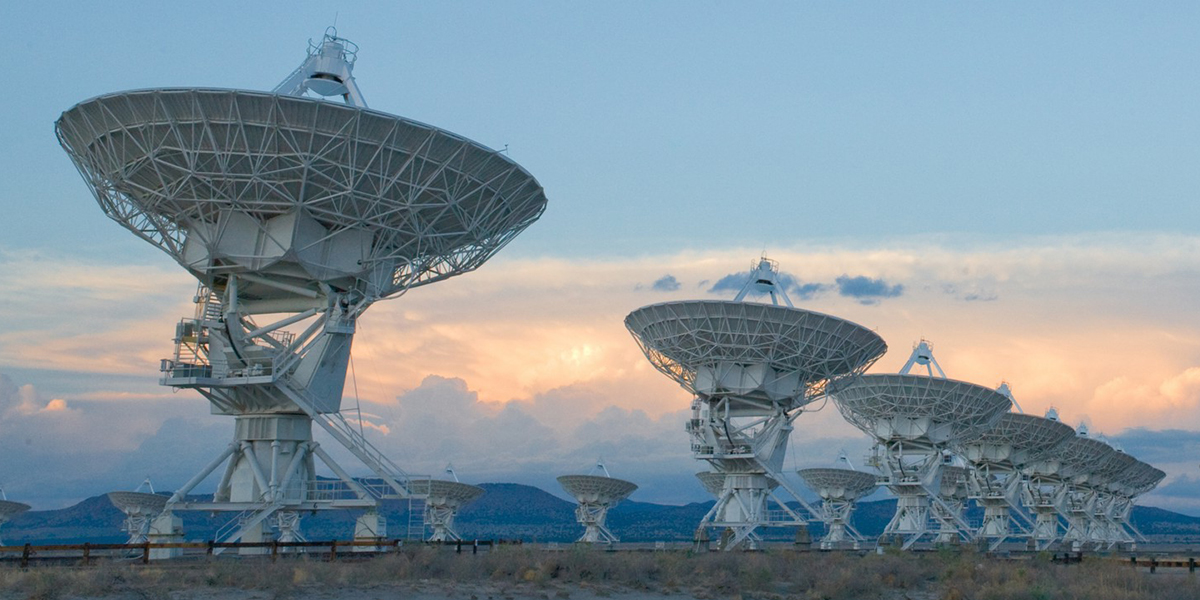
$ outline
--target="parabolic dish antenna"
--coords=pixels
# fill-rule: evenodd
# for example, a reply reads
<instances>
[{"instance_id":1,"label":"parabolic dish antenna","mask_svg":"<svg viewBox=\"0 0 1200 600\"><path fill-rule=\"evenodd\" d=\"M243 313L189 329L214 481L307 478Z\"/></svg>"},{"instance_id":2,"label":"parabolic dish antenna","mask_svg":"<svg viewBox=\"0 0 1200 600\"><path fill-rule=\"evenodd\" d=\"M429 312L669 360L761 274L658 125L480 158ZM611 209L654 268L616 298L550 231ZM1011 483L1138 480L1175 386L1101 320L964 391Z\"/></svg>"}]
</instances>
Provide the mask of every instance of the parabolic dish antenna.
<instances>
[{"instance_id":1,"label":"parabolic dish antenna","mask_svg":"<svg viewBox=\"0 0 1200 600\"><path fill-rule=\"evenodd\" d=\"M126 516L121 528L129 534L126 544L139 544L147 541L150 527L153 519L161 513L167 504L168 496L151 493L132 491L115 491L107 494L109 501Z\"/></svg>"},{"instance_id":2,"label":"parabolic dish antenna","mask_svg":"<svg viewBox=\"0 0 1200 600\"><path fill-rule=\"evenodd\" d=\"M424 521L426 525L432 529L429 541L457 541L462 539L454 529L454 520L461 508L473 502L483 495L485 490L480 487L455 481L443 480L413 480L413 490L427 490L428 495L425 501Z\"/></svg>"},{"instance_id":3,"label":"parabolic dish antenna","mask_svg":"<svg viewBox=\"0 0 1200 600\"><path fill-rule=\"evenodd\" d=\"M1074 435L1074 429L1061 422L1034 415L1008 412L1002 415L993 426L974 437L963 441L959 445L960 453L969 461L976 464L1002 465L1020 468L1045 456L1054 451Z\"/></svg>"},{"instance_id":4,"label":"parabolic dish antenna","mask_svg":"<svg viewBox=\"0 0 1200 600\"><path fill-rule=\"evenodd\" d=\"M948 448L956 442L976 436L991 427L1013 404L1000 392L983 386L942 377L916 375L902 372L898 374L869 374L834 382L828 390L845 419L877 440L874 462L883 472L888 487L897 497L896 513L885 529L882 540L904 538L903 547L909 549L930 532L930 517L940 524L935 542L946 543L952 541L947 536L954 530L954 539L969 537L974 529L963 519L961 503L948 500L939 494L943 469ZM930 368L936 364L928 343L922 340L915 348L904 370L924 365Z\"/></svg>"},{"instance_id":5,"label":"parabolic dish antenna","mask_svg":"<svg viewBox=\"0 0 1200 600\"><path fill-rule=\"evenodd\" d=\"M818 514L782 476L783 464L793 420L803 412L803 408L819 398L832 380L857 376L887 350L884 341L869 329L839 318L793 307L774 262L762 257L748 275L747 280L733 301L696 300L655 304L636 309L625 318L625 325L651 364L694 395L692 418L686 426L691 438L693 456L725 477L717 502L700 523L696 539L707 539L707 526L732 531L733 536L722 536L722 549L730 550L744 545L754 548L760 540L755 530L761 526L804 526ZM771 496L776 486L786 489L800 510ZM743 301L751 292L770 295L773 305ZM768 511L772 499L780 510Z\"/></svg>"},{"instance_id":6,"label":"parabolic dish antenna","mask_svg":"<svg viewBox=\"0 0 1200 600\"><path fill-rule=\"evenodd\" d=\"M696 472L696 476L699 480L707 492L714 496L720 497L724 484L725 478L724 474L708 471Z\"/></svg>"},{"instance_id":7,"label":"parabolic dish antenna","mask_svg":"<svg viewBox=\"0 0 1200 600\"><path fill-rule=\"evenodd\" d=\"M762 406L763 401L789 401L793 405L813 401L828 380L860 371L884 353L887 344L871 330L840 318L795 308L747 302L717 301L685 301L648 305L628 315L625 324L651 363L692 393L712 396L730 394L742 399L736 408L752 409Z\"/></svg>"},{"instance_id":8,"label":"parabolic dish antenna","mask_svg":"<svg viewBox=\"0 0 1200 600\"><path fill-rule=\"evenodd\" d=\"M4 500L0 500L0 519L9 519L12 517L30 510L30 505L18 502Z\"/></svg>"},{"instance_id":9,"label":"parabolic dish antenna","mask_svg":"<svg viewBox=\"0 0 1200 600\"><path fill-rule=\"evenodd\" d=\"M839 468L810 468L800 470L796 473L824 500L834 499L849 500L856 500L873 492L877 486L876 476L871 473Z\"/></svg>"},{"instance_id":10,"label":"parabolic dish antenna","mask_svg":"<svg viewBox=\"0 0 1200 600\"><path fill-rule=\"evenodd\" d=\"M1032 530L1026 527L1028 520L1020 505L1025 488L1025 481L1022 469L1053 452L1073 436L1074 430L1069 426L1058 421L1032 415L1008 412L1003 414L991 428L958 444L958 453L974 466L972 473L972 496L984 510L983 523L976 532L976 539L989 540L989 549L993 551L1012 535L1043 537L1047 524L1032 523Z\"/></svg>"},{"instance_id":11,"label":"parabolic dish antenna","mask_svg":"<svg viewBox=\"0 0 1200 600\"><path fill-rule=\"evenodd\" d=\"M802 480L822 499L819 516L826 530L819 543L821 549L826 550L834 549L848 542L854 550L860 547L863 539L860 533L851 525L850 520L857 501L875 490L877 486L875 474L848 469L832 468L810 468L797 471Z\"/></svg>"},{"instance_id":12,"label":"parabolic dish antenna","mask_svg":"<svg viewBox=\"0 0 1200 600\"><path fill-rule=\"evenodd\" d=\"M361 429L339 414L356 319L375 301L476 269L541 215L547 203L542 187L527 171L503 154L445 130L367 108L352 74L358 47L328 30L321 43L310 43L307 59L272 92L198 88L163 88L112 93L87 100L65 111L56 123L56 134L106 215L168 254L199 280L195 314L177 324L174 356L161 362L162 385L197 391L210 401L214 413L236 417L234 442L171 497L155 529L165 541L182 540L182 525L171 510L227 511L239 515L223 541L299 540L299 515L313 510L365 508L358 528L375 540L385 535L376 509L381 498L413 498L409 476L365 438ZM370 469L382 484L363 485L348 473L311 436L314 421ZM215 471L223 473L212 502L187 502L190 491ZM308 92L346 99L346 105L303 96ZM338 476L332 483L316 476L320 465Z\"/></svg>"},{"instance_id":13,"label":"parabolic dish antenna","mask_svg":"<svg viewBox=\"0 0 1200 600\"><path fill-rule=\"evenodd\" d=\"M855 379L848 379L833 386L832 392L836 403L847 420L880 441L905 440L941 447L962 439L978 435L993 425L1011 406L1011 402L995 390L975 384L951 379L903 374L867 374Z\"/></svg>"},{"instance_id":14,"label":"parabolic dish antenna","mask_svg":"<svg viewBox=\"0 0 1200 600\"><path fill-rule=\"evenodd\" d=\"M605 525L608 510L633 493L639 487L632 482L609 477L594 475L564 475L557 478L563 489L577 501L576 517L580 524L585 525L585 533L576 541L588 543L601 542L611 544L620 541Z\"/></svg>"},{"instance_id":15,"label":"parabolic dish antenna","mask_svg":"<svg viewBox=\"0 0 1200 600\"><path fill-rule=\"evenodd\" d=\"M135 512L152 515L159 513L165 506L170 497L164 495L149 493L129 491L115 491L106 494L114 506L126 513Z\"/></svg>"},{"instance_id":16,"label":"parabolic dish antenna","mask_svg":"<svg viewBox=\"0 0 1200 600\"><path fill-rule=\"evenodd\" d=\"M547 204L543 189L531 175L505 155L441 129L377 111L308 98L249 91L193 88L140 90L99 96L65 111L56 124L58 136L108 216L157 246L210 287L228 273L247 273L298 289L294 290L250 280L241 292L247 300L298 300L321 291L321 283L368 300L392 296L409 288L473 270L539 217Z\"/></svg>"},{"instance_id":17,"label":"parabolic dish antenna","mask_svg":"<svg viewBox=\"0 0 1200 600\"><path fill-rule=\"evenodd\" d=\"M3 525L16 516L30 510L30 505L18 502L4 500L0 500L0 525ZM1 541L0 545L4 545Z\"/></svg>"}]
</instances>

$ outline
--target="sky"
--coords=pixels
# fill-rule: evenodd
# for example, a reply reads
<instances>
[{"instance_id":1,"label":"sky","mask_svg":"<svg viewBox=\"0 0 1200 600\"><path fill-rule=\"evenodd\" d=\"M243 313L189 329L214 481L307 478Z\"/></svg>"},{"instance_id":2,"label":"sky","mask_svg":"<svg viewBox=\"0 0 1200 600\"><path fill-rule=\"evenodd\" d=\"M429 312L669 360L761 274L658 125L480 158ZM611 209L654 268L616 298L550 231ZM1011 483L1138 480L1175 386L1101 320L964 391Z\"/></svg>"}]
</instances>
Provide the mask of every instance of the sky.
<instances>
[{"instance_id":1,"label":"sky","mask_svg":"<svg viewBox=\"0 0 1200 600\"><path fill-rule=\"evenodd\" d=\"M545 215L480 270L373 306L360 320L344 407L360 406L370 438L406 470L437 475L451 462L464 482L525 482L561 495L553 476L586 470L601 456L614 476L638 482L637 500L674 503L705 500L683 427L691 398L645 361L622 324L625 314L647 303L733 297L733 284L764 251L788 274L796 306L849 319L878 331L891 348L872 372L895 372L924 337L949 376L993 387L1006 380L1028 414L1054 408L1071 424L1085 423L1169 475L1143 502L1200 516L1200 327L1194 311L1200 292L1200 77L1200 7L1186 3L1008 3L999 4L575 2L6 3L0 9L12 88L0 101L8 121L0 144L0 448L7 457L0 478L8 497L51 509L151 477L160 490L178 487L227 444L233 428L198 396L157 386L158 361L169 354L173 323L191 313L195 281L165 256L105 218L54 137L53 122L64 109L98 94L134 88L203 86L269 90L301 62L306 43L331 24L361 47L355 75L370 107L442 127L507 153L539 179L550 201ZM843 449L858 463L870 443L829 404L797 419L787 468L831 465Z\"/></svg>"}]
</instances>

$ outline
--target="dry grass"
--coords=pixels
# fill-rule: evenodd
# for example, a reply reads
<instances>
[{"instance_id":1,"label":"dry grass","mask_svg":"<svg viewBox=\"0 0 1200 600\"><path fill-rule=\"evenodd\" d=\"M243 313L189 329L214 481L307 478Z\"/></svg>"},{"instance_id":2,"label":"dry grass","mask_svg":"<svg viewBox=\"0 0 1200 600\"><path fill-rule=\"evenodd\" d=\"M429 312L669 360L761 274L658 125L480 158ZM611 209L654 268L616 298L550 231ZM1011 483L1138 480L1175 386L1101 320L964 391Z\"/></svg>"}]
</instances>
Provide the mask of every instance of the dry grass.
<instances>
[{"instance_id":1,"label":"dry grass","mask_svg":"<svg viewBox=\"0 0 1200 600\"><path fill-rule=\"evenodd\" d=\"M91 568L40 567L28 569L0 568L0 598L66 599L71 598L242 598L251 593L260 598L402 597L507 600L517 598L548 600L619 595L676 594L697 598L864 600L868 599L1033 600L1176 600L1200 598L1200 582L1186 574L1162 572L1152 576L1119 562L1095 559L1068 566L1051 563L1045 556L1029 560L998 560L967 552L866 555L778 552L724 554L605 552L576 547L555 553L524 547L502 547L482 555L455 554L448 549L422 548L371 560L333 563L297 558L276 562L237 560L141 566L106 562Z\"/></svg>"}]
</instances>

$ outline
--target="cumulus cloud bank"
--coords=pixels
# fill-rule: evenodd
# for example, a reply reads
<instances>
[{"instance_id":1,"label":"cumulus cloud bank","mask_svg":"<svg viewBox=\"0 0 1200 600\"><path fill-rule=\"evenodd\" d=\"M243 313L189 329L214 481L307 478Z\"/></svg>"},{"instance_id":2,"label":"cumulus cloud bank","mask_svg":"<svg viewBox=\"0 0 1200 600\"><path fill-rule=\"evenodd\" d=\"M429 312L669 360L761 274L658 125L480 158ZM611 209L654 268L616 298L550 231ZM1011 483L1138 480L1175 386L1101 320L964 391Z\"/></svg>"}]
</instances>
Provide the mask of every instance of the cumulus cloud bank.
<instances>
[{"instance_id":1,"label":"cumulus cloud bank","mask_svg":"<svg viewBox=\"0 0 1200 600\"><path fill-rule=\"evenodd\" d=\"M555 488L552 473L584 469L603 454L618 473L641 477L647 500L690 488L678 500L701 499L681 424L691 398L649 365L621 324L629 312L672 290L632 289L629 281L659 282L666 264L675 283L729 280L694 290L730 293L745 277L733 277L758 248L734 248L629 259L495 259L478 272L422 288L371 308L359 322L349 394L359 394L373 437L407 469L437 474L450 461L471 481L514 480ZM924 240L874 248L800 247L772 254L786 270L803 268L808 284L788 275L791 287L862 277L867 283L852 296L811 288L808 307L874 328L894 348L873 369L892 372L904 363L913 340L933 339L938 360L951 377L993 386L1008 380L1025 411L1037 414L1054 405L1067 423L1089 418L1096 430L1119 432L1127 428L1200 430L1200 327L1194 319L1193 298L1200 296L1200 237L1090 237L1085 239L1022 240L995 247L954 247ZM171 330L179 317L190 313L194 283L177 267L114 267L78 258L0 252L0 278L37 281L29 290L0 291L0 372L27 374L5 383L0 403L0 450L23 459L6 465L0 482L31 497L49 490L62 500L135 485L149 472L177 487L227 442L233 428L227 419L209 416L203 399L155 387L158 358L169 355ZM866 439L828 409L796 425L796 464L831 463L837 452L825 440ZM173 472L160 458L174 440L187 451ZM1191 467L1166 465L1173 481ZM863 298L887 299L865 306Z\"/></svg>"},{"instance_id":2,"label":"cumulus cloud bank","mask_svg":"<svg viewBox=\"0 0 1200 600\"><path fill-rule=\"evenodd\" d=\"M862 304L877 304L881 299L898 297L904 292L904 286L900 284L891 285L880 278L871 278L864 276L855 276L843 275L837 278L835 282L840 295L857 299Z\"/></svg>"}]
</instances>

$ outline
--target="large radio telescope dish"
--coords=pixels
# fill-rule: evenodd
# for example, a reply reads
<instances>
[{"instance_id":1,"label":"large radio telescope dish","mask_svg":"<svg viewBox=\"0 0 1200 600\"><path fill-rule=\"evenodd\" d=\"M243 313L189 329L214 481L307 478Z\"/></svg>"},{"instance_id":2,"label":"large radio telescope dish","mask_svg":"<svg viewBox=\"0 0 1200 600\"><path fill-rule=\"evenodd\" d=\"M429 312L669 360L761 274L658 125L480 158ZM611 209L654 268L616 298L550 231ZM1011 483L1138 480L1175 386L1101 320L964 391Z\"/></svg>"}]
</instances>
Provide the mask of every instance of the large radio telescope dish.
<instances>
[{"instance_id":1,"label":"large radio telescope dish","mask_svg":"<svg viewBox=\"0 0 1200 600\"><path fill-rule=\"evenodd\" d=\"M150 493L127 491L115 491L106 494L113 505L126 514L135 513L147 515L155 515L162 511L168 500L168 496Z\"/></svg>"},{"instance_id":2,"label":"large radio telescope dish","mask_svg":"<svg viewBox=\"0 0 1200 600\"><path fill-rule=\"evenodd\" d=\"M610 477L590 475L565 475L556 478L564 490L578 501L595 504L614 505L631 495L639 487L631 482Z\"/></svg>"},{"instance_id":3,"label":"large radio telescope dish","mask_svg":"<svg viewBox=\"0 0 1200 600\"><path fill-rule=\"evenodd\" d=\"M430 541L455 541L461 539L454 527L454 520L460 510L483 495L485 490L480 487L455 481L430 479L422 479L412 481L413 489L426 492L424 520L432 529Z\"/></svg>"},{"instance_id":4,"label":"large radio telescope dish","mask_svg":"<svg viewBox=\"0 0 1200 600\"><path fill-rule=\"evenodd\" d=\"M557 478L563 489L577 500L576 517L578 522L585 526L585 532L577 541L587 543L595 543L599 542L611 544L620 540L606 527L606 519L608 510L633 493L639 487L631 482L606 476L590 475L564 475Z\"/></svg>"},{"instance_id":5,"label":"large radio telescope dish","mask_svg":"<svg viewBox=\"0 0 1200 600\"><path fill-rule=\"evenodd\" d=\"M832 391L835 402L847 420L868 434L883 441L896 439L927 440L935 445L943 445L977 435L989 428L1011 407L1011 401L995 390L971 383L950 379L913 375L891 374L869 374L834 384Z\"/></svg>"},{"instance_id":6,"label":"large radio telescope dish","mask_svg":"<svg viewBox=\"0 0 1200 600\"><path fill-rule=\"evenodd\" d=\"M797 471L798 475L823 499L856 500L873 492L877 486L877 477L871 473L847 469L829 468L810 468Z\"/></svg>"},{"instance_id":7,"label":"large radio telescope dish","mask_svg":"<svg viewBox=\"0 0 1200 600\"><path fill-rule=\"evenodd\" d=\"M30 505L23 503L5 500L0 500L0 523L3 523L15 516L31 509Z\"/></svg>"},{"instance_id":8,"label":"large radio telescope dish","mask_svg":"<svg viewBox=\"0 0 1200 600\"><path fill-rule=\"evenodd\" d=\"M540 216L547 203L542 187L528 172L502 154L442 129L373 110L308 98L249 91L213 89L152 89L101 95L65 111L56 124L57 135L108 216L161 249L204 282L225 273L252 274L318 292L320 283L373 300L475 269ZM283 296L287 291L277 286L259 288L262 295Z\"/></svg>"},{"instance_id":9,"label":"large radio telescope dish","mask_svg":"<svg viewBox=\"0 0 1200 600\"><path fill-rule=\"evenodd\" d=\"M411 478L340 414L356 319L375 301L477 268L542 214L547 201L539 182L507 156L445 130L367 108L352 74L358 47L329 29L320 43L311 43L306 60L271 93L229 89L169 88L119 92L91 98L65 111L56 123L56 134L107 216L168 254L200 281L194 315L177 323L174 356L161 361L162 385L199 391L217 414L237 416L233 444L173 494L154 528L161 541L182 540L182 524L173 510L202 510L238 513L221 541L298 540L300 515L314 510L364 509L355 530L375 540L385 530L377 509L384 498L414 498ZM381 485L363 486L311 437L316 423L380 478ZM210 475L223 472L211 502L187 501L188 493ZM328 467L339 479L332 484L317 478L317 464ZM303 96L307 93L346 99L345 105Z\"/></svg>"},{"instance_id":10,"label":"large radio telescope dish","mask_svg":"<svg viewBox=\"0 0 1200 600\"><path fill-rule=\"evenodd\" d=\"M710 471L702 471L695 474L707 492L714 496L720 496L723 489L726 476L724 474Z\"/></svg>"},{"instance_id":11,"label":"large radio telescope dish","mask_svg":"<svg viewBox=\"0 0 1200 600\"><path fill-rule=\"evenodd\" d=\"M1065 477L1073 478L1079 483L1089 483L1099 478L1101 473L1105 472L1116 458L1118 453L1110 445L1095 439L1078 436L1069 441L1056 451L1060 458L1062 466L1060 473Z\"/></svg>"},{"instance_id":12,"label":"large radio telescope dish","mask_svg":"<svg viewBox=\"0 0 1200 600\"><path fill-rule=\"evenodd\" d=\"M1059 447L1074 434L1073 428L1061 422L1034 415L1008 412L1002 415L991 428L961 443L962 452L967 460L973 463L984 463L1004 465L1019 469L1025 465L1039 460Z\"/></svg>"},{"instance_id":13,"label":"large radio telescope dish","mask_svg":"<svg viewBox=\"0 0 1200 600\"><path fill-rule=\"evenodd\" d=\"M794 399L802 404L815 398L829 380L856 374L865 369L884 353L886 345L879 336L867 328L833 316L789 307L737 301L683 301L649 305L627 315L625 324L651 363L659 370L693 393L704 395L735 394L745 398L775 401Z\"/></svg>"}]
</instances>

